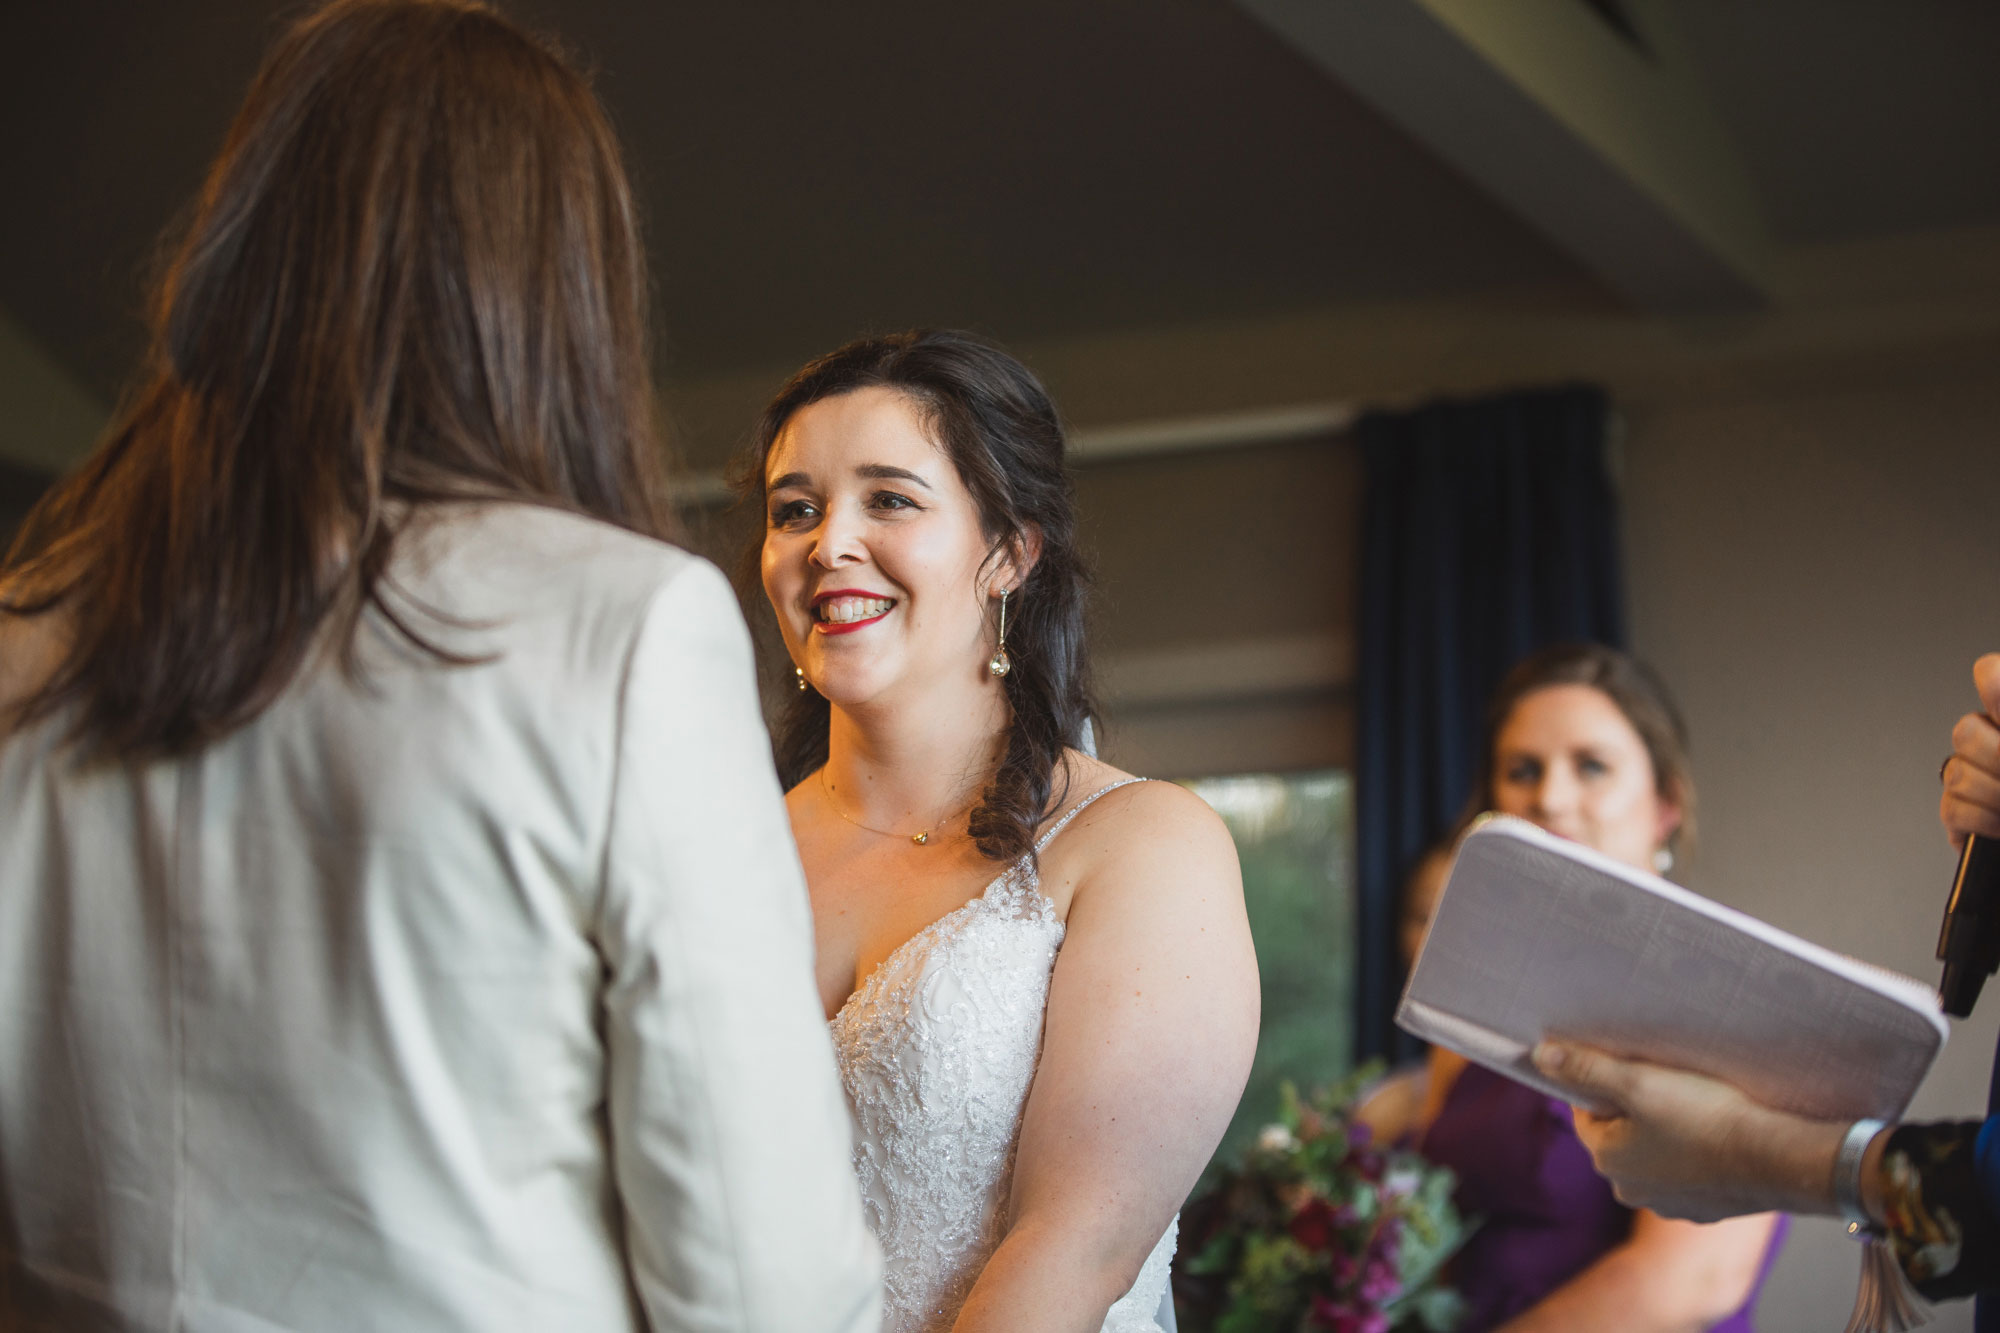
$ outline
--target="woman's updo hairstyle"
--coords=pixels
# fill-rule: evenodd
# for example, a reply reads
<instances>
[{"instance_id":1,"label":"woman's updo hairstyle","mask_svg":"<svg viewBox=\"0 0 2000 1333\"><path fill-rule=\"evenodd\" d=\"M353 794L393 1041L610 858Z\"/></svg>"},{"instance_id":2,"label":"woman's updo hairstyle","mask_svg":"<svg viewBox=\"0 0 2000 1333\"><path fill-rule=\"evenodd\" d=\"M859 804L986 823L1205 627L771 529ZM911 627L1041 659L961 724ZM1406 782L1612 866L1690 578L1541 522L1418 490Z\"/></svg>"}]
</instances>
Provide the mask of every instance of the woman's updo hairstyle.
<instances>
[{"instance_id":1,"label":"woman's updo hairstyle","mask_svg":"<svg viewBox=\"0 0 2000 1333\"><path fill-rule=\"evenodd\" d=\"M1004 758L970 816L969 833L985 858L1005 862L1031 852L1037 827L1067 793L1066 748L1079 747L1094 707L1084 629L1088 576L1078 543L1072 480L1065 463L1065 433L1052 401L1034 374L1009 354L967 332L918 330L853 342L807 364L781 388L758 422L750 486L761 496L771 449L791 418L809 404L868 387L892 388L914 404L931 439L951 460L978 508L992 563L1034 533L1040 540L1039 557L1008 600L1007 647L1013 666L1002 682L1013 713ZM780 777L788 790L827 762L830 705L817 691L794 692L776 730L774 746Z\"/></svg>"},{"instance_id":2,"label":"woman's updo hairstyle","mask_svg":"<svg viewBox=\"0 0 2000 1333\"><path fill-rule=\"evenodd\" d=\"M1693 850L1696 827L1696 789L1688 757L1688 734L1683 718L1660 678L1645 664L1619 649L1592 643L1566 643L1544 649L1519 662L1499 684L1489 704L1475 795L1478 811L1495 809L1496 748L1499 737L1520 700L1540 689L1561 685L1586 685L1612 700L1643 742L1651 760L1657 793L1678 805L1682 817L1668 844L1683 853Z\"/></svg>"}]
</instances>

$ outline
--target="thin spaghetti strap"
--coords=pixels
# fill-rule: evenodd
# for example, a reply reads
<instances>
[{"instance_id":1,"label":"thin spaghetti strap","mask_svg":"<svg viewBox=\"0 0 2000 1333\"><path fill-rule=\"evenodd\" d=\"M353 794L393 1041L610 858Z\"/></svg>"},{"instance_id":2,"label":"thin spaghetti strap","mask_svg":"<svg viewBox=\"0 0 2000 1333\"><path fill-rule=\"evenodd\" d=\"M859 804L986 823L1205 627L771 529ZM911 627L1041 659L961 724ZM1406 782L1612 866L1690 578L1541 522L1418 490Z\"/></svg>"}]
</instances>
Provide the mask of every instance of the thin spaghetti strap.
<instances>
[{"instance_id":1,"label":"thin spaghetti strap","mask_svg":"<svg viewBox=\"0 0 2000 1333\"><path fill-rule=\"evenodd\" d=\"M1094 792L1070 808L1035 842L1034 851L1038 856L1056 836L1082 811L1101 797L1118 788L1150 780L1142 777L1129 777L1109 784Z\"/></svg>"}]
</instances>

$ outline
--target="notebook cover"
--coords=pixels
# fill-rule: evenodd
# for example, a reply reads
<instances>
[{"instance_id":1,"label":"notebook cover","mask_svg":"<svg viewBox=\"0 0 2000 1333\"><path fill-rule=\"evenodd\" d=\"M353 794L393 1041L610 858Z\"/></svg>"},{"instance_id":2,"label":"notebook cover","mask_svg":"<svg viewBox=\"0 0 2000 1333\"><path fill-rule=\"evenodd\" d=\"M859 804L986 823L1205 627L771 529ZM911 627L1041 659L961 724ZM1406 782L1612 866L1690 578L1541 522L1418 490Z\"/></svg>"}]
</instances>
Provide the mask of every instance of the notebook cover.
<instances>
[{"instance_id":1,"label":"notebook cover","mask_svg":"<svg viewBox=\"0 0 2000 1333\"><path fill-rule=\"evenodd\" d=\"M1463 840L1396 1016L1404 1029L1549 1094L1584 1104L1529 1065L1528 1054L1544 1035L1562 1035L1623 1055L1703 1072L1730 1082L1759 1102L1821 1120L1899 1119L1942 1048L1948 1029L1934 990L1914 980L1835 953L1512 817L1488 815Z\"/></svg>"}]
</instances>

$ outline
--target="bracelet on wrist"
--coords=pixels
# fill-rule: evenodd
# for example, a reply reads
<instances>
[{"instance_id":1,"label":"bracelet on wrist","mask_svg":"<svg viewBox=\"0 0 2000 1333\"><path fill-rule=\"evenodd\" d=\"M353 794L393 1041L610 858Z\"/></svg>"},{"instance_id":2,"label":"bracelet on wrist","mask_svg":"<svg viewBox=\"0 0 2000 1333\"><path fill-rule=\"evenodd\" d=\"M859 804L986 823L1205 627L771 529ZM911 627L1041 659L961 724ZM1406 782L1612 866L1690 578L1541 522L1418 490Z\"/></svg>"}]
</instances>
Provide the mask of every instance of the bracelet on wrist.
<instances>
[{"instance_id":1,"label":"bracelet on wrist","mask_svg":"<svg viewBox=\"0 0 2000 1333\"><path fill-rule=\"evenodd\" d=\"M1835 1157L1832 1175L1832 1197L1840 1216L1849 1223L1851 1231L1872 1231L1876 1225L1863 1206L1862 1169L1869 1147L1875 1138L1886 1126L1885 1122L1875 1119L1861 1119L1853 1123L1844 1136Z\"/></svg>"}]
</instances>

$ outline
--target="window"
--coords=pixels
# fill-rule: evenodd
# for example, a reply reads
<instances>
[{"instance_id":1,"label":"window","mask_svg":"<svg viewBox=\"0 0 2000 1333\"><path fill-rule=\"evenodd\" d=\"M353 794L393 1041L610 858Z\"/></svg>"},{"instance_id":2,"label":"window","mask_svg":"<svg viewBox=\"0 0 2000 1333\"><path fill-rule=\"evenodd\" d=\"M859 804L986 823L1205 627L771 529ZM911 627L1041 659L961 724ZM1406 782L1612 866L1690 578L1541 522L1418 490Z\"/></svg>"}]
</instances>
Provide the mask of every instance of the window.
<instances>
[{"instance_id":1,"label":"window","mask_svg":"<svg viewBox=\"0 0 2000 1333\"><path fill-rule=\"evenodd\" d=\"M1235 839L1243 872L1245 894L1261 972L1263 1011L1260 1039L1250 1081L1218 1155L1231 1155L1276 1115L1279 1084L1288 1078L1305 1091L1331 1082L1351 1068L1354 967L1353 793L1350 773L1329 769L1298 773L1241 775L1195 779L1183 783L1219 813Z\"/></svg>"}]
</instances>

